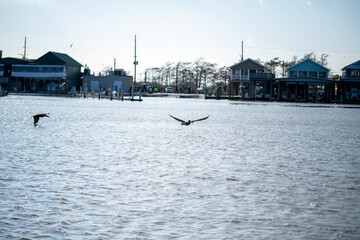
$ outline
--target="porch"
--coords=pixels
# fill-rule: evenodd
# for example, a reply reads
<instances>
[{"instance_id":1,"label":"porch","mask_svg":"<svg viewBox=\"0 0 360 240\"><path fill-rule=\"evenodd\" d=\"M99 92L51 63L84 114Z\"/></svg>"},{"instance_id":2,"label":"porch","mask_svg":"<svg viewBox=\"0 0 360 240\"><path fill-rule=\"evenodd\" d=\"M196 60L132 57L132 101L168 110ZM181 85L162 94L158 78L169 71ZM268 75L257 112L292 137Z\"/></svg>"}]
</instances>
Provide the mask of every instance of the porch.
<instances>
[{"instance_id":1,"label":"porch","mask_svg":"<svg viewBox=\"0 0 360 240\"><path fill-rule=\"evenodd\" d=\"M281 79L276 79L273 85L274 100L278 101L299 102L333 102L337 100L337 89L334 81L330 80L314 78L285 78Z\"/></svg>"}]
</instances>

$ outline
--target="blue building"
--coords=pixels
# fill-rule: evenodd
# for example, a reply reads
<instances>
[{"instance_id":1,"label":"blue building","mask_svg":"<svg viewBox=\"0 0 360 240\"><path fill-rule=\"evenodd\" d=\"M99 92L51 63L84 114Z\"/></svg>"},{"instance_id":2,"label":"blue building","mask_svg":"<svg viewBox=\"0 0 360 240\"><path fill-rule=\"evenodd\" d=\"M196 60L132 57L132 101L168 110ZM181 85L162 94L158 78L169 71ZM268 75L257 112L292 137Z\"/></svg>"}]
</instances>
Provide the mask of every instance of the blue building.
<instances>
[{"instance_id":1,"label":"blue building","mask_svg":"<svg viewBox=\"0 0 360 240\"><path fill-rule=\"evenodd\" d=\"M339 80L340 87L341 91L341 103L359 103L360 101L360 60L346 66L342 69L342 74Z\"/></svg>"},{"instance_id":2,"label":"blue building","mask_svg":"<svg viewBox=\"0 0 360 240\"><path fill-rule=\"evenodd\" d=\"M329 102L333 100L335 95L335 81L329 79L329 69L316 62L309 59L306 59L292 66L287 69L289 75L285 78L280 78L274 79L273 90L275 99L279 101L285 101L306 102L310 101L315 102Z\"/></svg>"}]
</instances>

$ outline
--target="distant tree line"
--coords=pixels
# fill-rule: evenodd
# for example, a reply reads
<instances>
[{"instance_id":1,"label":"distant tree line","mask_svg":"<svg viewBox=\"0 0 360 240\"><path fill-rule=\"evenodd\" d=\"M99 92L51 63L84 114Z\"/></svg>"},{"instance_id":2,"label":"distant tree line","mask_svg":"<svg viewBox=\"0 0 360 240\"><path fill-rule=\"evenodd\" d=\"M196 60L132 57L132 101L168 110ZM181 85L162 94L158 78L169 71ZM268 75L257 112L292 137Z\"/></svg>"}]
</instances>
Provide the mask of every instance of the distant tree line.
<instances>
[{"instance_id":1,"label":"distant tree line","mask_svg":"<svg viewBox=\"0 0 360 240\"><path fill-rule=\"evenodd\" d=\"M202 88L206 91L211 89L214 90L216 82L223 82L225 87L227 86L229 78L229 67L225 66L220 67L215 63L208 62L203 59L205 58L200 58L192 62L168 62L164 65L160 67L154 67L146 69L148 81L154 83L158 84L161 86L174 86L174 91L180 92L185 90L183 89L191 89L192 92L196 91L197 88Z\"/></svg>"},{"instance_id":2,"label":"distant tree line","mask_svg":"<svg viewBox=\"0 0 360 240\"><path fill-rule=\"evenodd\" d=\"M181 92L184 88L189 89L193 92L198 88L202 88L206 91L213 92L218 82L223 83L223 88L226 93L227 87L230 77L230 68L227 66L220 67L218 64L205 61L204 58L200 58L192 62L166 62L165 65L158 67L152 67L145 70L147 73L147 81L155 84L159 86L174 86L174 91ZM322 54L318 56L313 52L307 53L301 58L293 55L292 60L282 60L278 57L273 58L265 62L258 59L256 61L263 65L272 73L277 77L287 77L287 68L303 60L310 59L326 67L328 64L328 54Z\"/></svg>"}]
</instances>

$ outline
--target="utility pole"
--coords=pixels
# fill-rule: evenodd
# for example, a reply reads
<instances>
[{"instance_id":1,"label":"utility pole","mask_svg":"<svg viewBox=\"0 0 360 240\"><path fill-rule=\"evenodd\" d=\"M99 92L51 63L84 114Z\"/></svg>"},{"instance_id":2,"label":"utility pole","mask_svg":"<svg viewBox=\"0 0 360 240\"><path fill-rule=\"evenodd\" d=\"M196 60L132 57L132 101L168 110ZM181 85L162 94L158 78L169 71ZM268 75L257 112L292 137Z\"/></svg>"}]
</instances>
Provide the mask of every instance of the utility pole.
<instances>
[{"instance_id":1,"label":"utility pole","mask_svg":"<svg viewBox=\"0 0 360 240\"><path fill-rule=\"evenodd\" d=\"M115 75L116 62L116 58L114 58L114 67L113 74Z\"/></svg>"},{"instance_id":2,"label":"utility pole","mask_svg":"<svg viewBox=\"0 0 360 240\"><path fill-rule=\"evenodd\" d=\"M138 61L135 59L137 58L136 53L136 34L135 36L135 48L134 63L134 82L136 85L136 65L138 65Z\"/></svg>"},{"instance_id":3,"label":"utility pole","mask_svg":"<svg viewBox=\"0 0 360 240\"><path fill-rule=\"evenodd\" d=\"M23 59L26 59L26 35L25 37L24 48L24 52Z\"/></svg>"},{"instance_id":4,"label":"utility pole","mask_svg":"<svg viewBox=\"0 0 360 240\"><path fill-rule=\"evenodd\" d=\"M175 90L177 94L178 92L178 76L179 62L176 66L176 85Z\"/></svg>"},{"instance_id":5,"label":"utility pole","mask_svg":"<svg viewBox=\"0 0 360 240\"><path fill-rule=\"evenodd\" d=\"M243 40L242 43L242 48L241 61L243 61Z\"/></svg>"}]
</instances>

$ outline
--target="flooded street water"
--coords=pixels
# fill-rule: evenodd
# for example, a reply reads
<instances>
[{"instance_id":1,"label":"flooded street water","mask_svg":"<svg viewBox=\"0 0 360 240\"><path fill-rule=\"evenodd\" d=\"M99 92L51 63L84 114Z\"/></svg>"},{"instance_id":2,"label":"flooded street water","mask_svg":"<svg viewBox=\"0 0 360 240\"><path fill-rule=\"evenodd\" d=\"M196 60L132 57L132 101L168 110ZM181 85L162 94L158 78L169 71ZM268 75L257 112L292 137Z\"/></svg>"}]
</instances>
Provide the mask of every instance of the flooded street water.
<instances>
[{"instance_id":1,"label":"flooded street water","mask_svg":"<svg viewBox=\"0 0 360 240\"><path fill-rule=\"evenodd\" d=\"M285 103L248 103L194 99L164 98L145 98L143 102L108 100L46 97L10 96L0 99L0 239L9 239L177 239L360 239L360 109L318 105L304 105ZM168 114L187 120L210 116L207 120L183 127ZM50 113L50 118L41 118L38 127L34 127L32 115L43 112Z\"/></svg>"}]
</instances>

